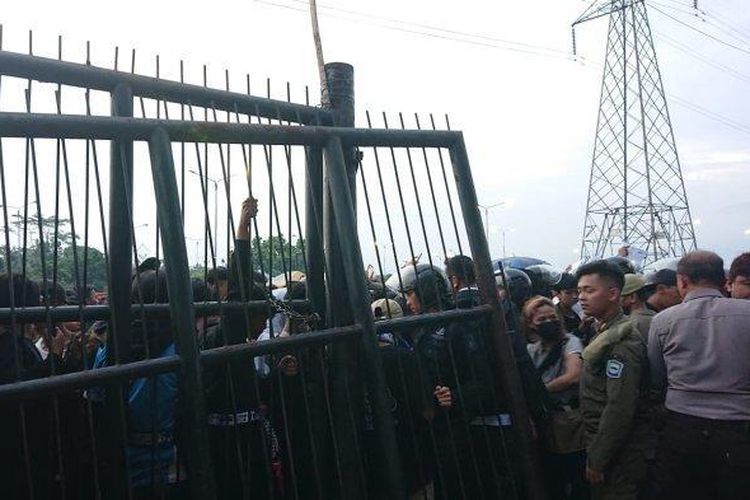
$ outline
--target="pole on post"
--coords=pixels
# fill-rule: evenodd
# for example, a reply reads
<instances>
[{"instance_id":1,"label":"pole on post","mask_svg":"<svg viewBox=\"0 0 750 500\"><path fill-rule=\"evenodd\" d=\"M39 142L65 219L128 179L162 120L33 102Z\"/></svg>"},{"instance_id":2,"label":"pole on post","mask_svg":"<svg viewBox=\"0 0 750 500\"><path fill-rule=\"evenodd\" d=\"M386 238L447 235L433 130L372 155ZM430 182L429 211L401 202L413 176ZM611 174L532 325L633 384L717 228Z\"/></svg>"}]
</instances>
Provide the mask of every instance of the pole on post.
<instances>
[{"instance_id":1,"label":"pole on post","mask_svg":"<svg viewBox=\"0 0 750 500\"><path fill-rule=\"evenodd\" d=\"M167 133L158 128L151 137L149 143L153 180L157 204L157 215L160 226L171 230L161 232L169 294L170 314L177 351L182 361L180 373L180 408L184 427L190 430L190 439L184 443L191 486L191 497L195 500L210 500L216 498L214 478L209 445L205 400L201 371L200 353L195 333L195 314L193 306L193 296L176 180L170 140Z\"/></svg>"},{"instance_id":2,"label":"pole on post","mask_svg":"<svg viewBox=\"0 0 750 500\"><path fill-rule=\"evenodd\" d=\"M492 305L494 310L490 318L490 326L494 348L499 361L496 365L497 375L504 393L509 399L514 433L520 449L521 464L526 492L526 497L530 500L544 500L546 496L541 475L536 447L534 442L530 419L515 358L507 331L503 312L499 300L487 241L483 234L479 207L468 158L463 139L459 139L450 149L450 156L456 180L456 185L464 219L466 230L475 264L477 280L483 303Z\"/></svg>"}]
</instances>

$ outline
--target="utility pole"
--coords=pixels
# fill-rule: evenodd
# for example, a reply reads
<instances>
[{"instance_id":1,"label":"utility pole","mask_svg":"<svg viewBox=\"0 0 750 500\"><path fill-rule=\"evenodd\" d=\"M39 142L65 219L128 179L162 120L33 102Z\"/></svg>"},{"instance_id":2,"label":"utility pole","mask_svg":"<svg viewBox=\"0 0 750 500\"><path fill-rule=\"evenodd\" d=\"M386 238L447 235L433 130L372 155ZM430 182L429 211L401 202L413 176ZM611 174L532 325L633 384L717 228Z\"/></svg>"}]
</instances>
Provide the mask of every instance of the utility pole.
<instances>
[{"instance_id":1,"label":"utility pole","mask_svg":"<svg viewBox=\"0 0 750 500\"><path fill-rule=\"evenodd\" d=\"M309 0L309 4L311 19L312 31L315 49L321 88L321 104L326 107L330 104L329 100L326 70L321 37L317 12L317 5L316 0Z\"/></svg>"},{"instance_id":2,"label":"utility pole","mask_svg":"<svg viewBox=\"0 0 750 500\"><path fill-rule=\"evenodd\" d=\"M586 213L581 246L581 259L610 257L623 242L647 252L646 264L668 257L678 257L696 248L696 239L685 187L645 4L644 0L597 0L573 23L573 27L600 17L609 16L609 31Z\"/></svg>"}]
</instances>

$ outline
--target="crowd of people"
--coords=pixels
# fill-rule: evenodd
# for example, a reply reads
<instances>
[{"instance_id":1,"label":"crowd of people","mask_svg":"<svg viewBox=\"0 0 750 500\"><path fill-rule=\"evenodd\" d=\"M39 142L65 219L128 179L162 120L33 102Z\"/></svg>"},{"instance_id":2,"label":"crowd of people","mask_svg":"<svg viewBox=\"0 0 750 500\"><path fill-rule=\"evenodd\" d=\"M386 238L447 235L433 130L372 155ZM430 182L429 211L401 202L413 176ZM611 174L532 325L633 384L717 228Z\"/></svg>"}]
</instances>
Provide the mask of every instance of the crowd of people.
<instances>
[{"instance_id":1,"label":"crowd of people","mask_svg":"<svg viewBox=\"0 0 750 500\"><path fill-rule=\"evenodd\" d=\"M520 310L529 353L554 403L548 439L541 446L543 466L551 498L586 499L741 499L750 496L750 302L750 252L735 258L726 274L721 257L709 251L694 251L680 259L675 269L661 269L643 277L626 258L617 257L588 263L548 284L550 293L532 296L533 279L517 280L516 304Z\"/></svg>"},{"instance_id":2,"label":"crowd of people","mask_svg":"<svg viewBox=\"0 0 750 500\"><path fill-rule=\"evenodd\" d=\"M723 260L711 252L699 251L683 256L675 270L662 269L643 277L625 257L589 262L570 272L558 273L544 265L496 268L496 285L540 457L544 486L551 499L744 499L750 494L750 253L739 255L725 275ZM370 283L372 308L388 403L395 427L403 483L410 499L524 498L526 476L511 428L517 424L500 380L493 335L497 328L481 316L412 323L389 319L476 307L483 303L472 259L458 254L440 265L411 262L386 281ZM356 482L370 498L389 498L388 485L383 482L386 458L379 455L377 420L368 391L348 386L347 416L357 421L362 478L345 477L336 443L336 407L332 413L329 392L342 378L328 348L253 357L237 355L221 363L205 363L203 373L211 460L218 499L346 498L347 484ZM50 397L0 403L0 464L7 499L108 498L121 475L135 498L186 498L191 479L182 448L192 431L185 427L177 373L169 372L130 381L62 391ZM161 316L142 316L131 324L129 350L114 349L107 321L79 321L24 323L12 317L0 322L0 385L177 354L172 323ZM281 306L273 310L237 306L237 302L305 299L304 280L275 291L252 268L249 226L258 209L256 201L244 201L229 266L193 283L194 302L220 301L220 310L196 315L196 340L204 351L314 330L316 323ZM0 276L0 309L96 302L102 298L89 291L66 293L61 287L7 274ZM134 270L131 286L132 304L169 304L166 273L155 258ZM116 427L124 427L124 449L118 447ZM124 415L113 413L120 402Z\"/></svg>"}]
</instances>

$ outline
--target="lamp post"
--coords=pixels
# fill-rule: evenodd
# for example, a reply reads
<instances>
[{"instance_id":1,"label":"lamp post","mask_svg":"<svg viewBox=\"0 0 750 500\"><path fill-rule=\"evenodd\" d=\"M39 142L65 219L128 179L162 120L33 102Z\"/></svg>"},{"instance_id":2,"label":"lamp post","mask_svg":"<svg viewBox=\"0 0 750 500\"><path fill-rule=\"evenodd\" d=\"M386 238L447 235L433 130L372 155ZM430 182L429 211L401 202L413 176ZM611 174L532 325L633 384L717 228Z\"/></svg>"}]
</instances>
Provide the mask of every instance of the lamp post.
<instances>
[{"instance_id":1,"label":"lamp post","mask_svg":"<svg viewBox=\"0 0 750 500\"><path fill-rule=\"evenodd\" d=\"M218 188L220 179L216 179L206 176L202 176L196 171L192 169L188 172L200 178L208 181L213 183L214 189L214 219L213 224L215 236L213 239L214 247L214 255L218 254Z\"/></svg>"},{"instance_id":2,"label":"lamp post","mask_svg":"<svg viewBox=\"0 0 750 500\"><path fill-rule=\"evenodd\" d=\"M479 204L477 205L479 209L484 211L485 225L486 238L489 245L489 211L492 209L501 207L506 204L503 200L502 202L496 203L492 205L487 206Z\"/></svg>"}]
</instances>

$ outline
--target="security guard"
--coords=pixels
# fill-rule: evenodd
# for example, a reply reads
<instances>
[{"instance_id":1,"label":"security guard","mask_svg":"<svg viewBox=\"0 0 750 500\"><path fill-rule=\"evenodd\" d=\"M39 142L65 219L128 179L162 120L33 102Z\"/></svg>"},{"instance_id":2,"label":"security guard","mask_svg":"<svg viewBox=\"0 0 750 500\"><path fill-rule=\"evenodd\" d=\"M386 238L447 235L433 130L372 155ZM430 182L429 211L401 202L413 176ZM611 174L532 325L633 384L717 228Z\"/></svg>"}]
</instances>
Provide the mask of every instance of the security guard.
<instances>
[{"instance_id":1,"label":"security guard","mask_svg":"<svg viewBox=\"0 0 750 500\"><path fill-rule=\"evenodd\" d=\"M584 422L587 457L586 478L592 485L592 499L597 500L636 500L646 478L646 469L652 443L649 433L646 348L643 337L623 313L620 304L620 297L624 282L623 271L611 262L595 261L580 268L577 273L581 306L587 315L596 318L598 324L597 333L583 353L584 367L580 385L580 407Z\"/></svg>"},{"instance_id":2,"label":"security guard","mask_svg":"<svg viewBox=\"0 0 750 500\"><path fill-rule=\"evenodd\" d=\"M647 306L646 302L649 292L646 288L646 283L644 277L638 274L625 274L624 280L624 285L621 296L621 304L625 312L629 317L636 328L643 336L647 342L651 321L657 313Z\"/></svg>"}]
</instances>

